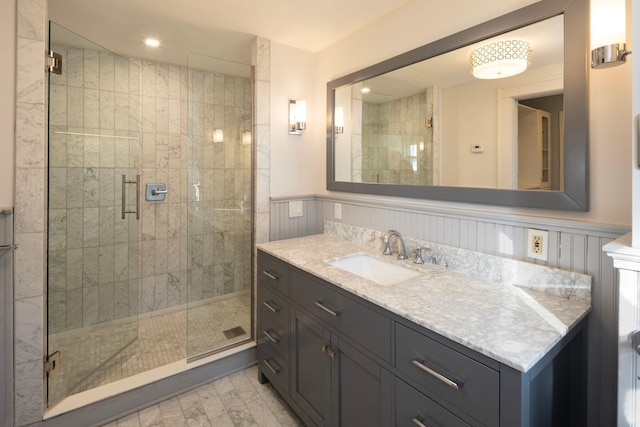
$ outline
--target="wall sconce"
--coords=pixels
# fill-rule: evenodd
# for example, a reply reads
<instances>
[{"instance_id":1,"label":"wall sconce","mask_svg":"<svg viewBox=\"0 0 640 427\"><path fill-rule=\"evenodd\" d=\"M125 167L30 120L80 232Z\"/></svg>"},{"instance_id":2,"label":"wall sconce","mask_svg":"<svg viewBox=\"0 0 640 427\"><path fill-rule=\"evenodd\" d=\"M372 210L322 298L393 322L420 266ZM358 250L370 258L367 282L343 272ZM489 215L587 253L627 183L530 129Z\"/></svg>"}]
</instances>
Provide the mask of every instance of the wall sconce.
<instances>
[{"instance_id":1,"label":"wall sconce","mask_svg":"<svg viewBox=\"0 0 640 427\"><path fill-rule=\"evenodd\" d=\"M626 57L632 52L626 50L625 37L626 28L625 17L625 0L599 0L591 2L591 67L594 69L611 67L624 64L626 61Z\"/></svg>"},{"instance_id":2,"label":"wall sconce","mask_svg":"<svg viewBox=\"0 0 640 427\"><path fill-rule=\"evenodd\" d=\"M531 48L530 43L524 40L503 40L484 45L472 51L469 58L470 69L474 77L481 79L496 79L510 77L524 72L531 63Z\"/></svg>"},{"instance_id":3,"label":"wall sconce","mask_svg":"<svg viewBox=\"0 0 640 427\"><path fill-rule=\"evenodd\" d=\"M223 130L224 129L214 129L213 134L213 142L216 143L221 143L224 141Z\"/></svg>"},{"instance_id":4,"label":"wall sconce","mask_svg":"<svg viewBox=\"0 0 640 427\"><path fill-rule=\"evenodd\" d=\"M302 100L289 100L289 134L294 135L301 135L303 130L306 129L306 101Z\"/></svg>"},{"instance_id":5,"label":"wall sconce","mask_svg":"<svg viewBox=\"0 0 640 427\"><path fill-rule=\"evenodd\" d=\"M337 134L342 134L344 131L344 111L342 107L336 107L335 110L334 121L335 119L334 126L334 133Z\"/></svg>"},{"instance_id":6,"label":"wall sconce","mask_svg":"<svg viewBox=\"0 0 640 427\"><path fill-rule=\"evenodd\" d=\"M243 131L241 135L242 144L245 145L250 145L252 141L252 133L249 131Z\"/></svg>"}]
</instances>

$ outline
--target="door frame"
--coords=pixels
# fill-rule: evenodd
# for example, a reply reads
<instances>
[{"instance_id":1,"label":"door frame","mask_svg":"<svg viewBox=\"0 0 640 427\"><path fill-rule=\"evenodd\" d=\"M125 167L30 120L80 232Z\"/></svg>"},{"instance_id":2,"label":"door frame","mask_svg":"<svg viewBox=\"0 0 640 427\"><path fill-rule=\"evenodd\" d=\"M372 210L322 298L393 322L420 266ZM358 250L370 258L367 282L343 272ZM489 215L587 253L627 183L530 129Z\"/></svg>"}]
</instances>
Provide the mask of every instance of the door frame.
<instances>
[{"instance_id":1,"label":"door frame","mask_svg":"<svg viewBox=\"0 0 640 427\"><path fill-rule=\"evenodd\" d=\"M563 92L564 83L562 78L557 78L498 90L497 97L497 167L497 188L506 189L517 189L517 168L513 168L517 163L517 100L529 97L540 97Z\"/></svg>"}]
</instances>

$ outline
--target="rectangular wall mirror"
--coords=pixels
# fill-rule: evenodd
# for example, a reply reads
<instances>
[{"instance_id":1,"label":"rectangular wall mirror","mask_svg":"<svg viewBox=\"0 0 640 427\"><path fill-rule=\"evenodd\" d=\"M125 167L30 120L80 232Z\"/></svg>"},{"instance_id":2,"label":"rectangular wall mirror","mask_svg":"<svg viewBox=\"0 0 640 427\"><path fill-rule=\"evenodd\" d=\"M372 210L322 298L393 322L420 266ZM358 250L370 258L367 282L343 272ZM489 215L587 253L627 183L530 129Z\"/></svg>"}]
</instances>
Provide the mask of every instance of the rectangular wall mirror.
<instances>
[{"instance_id":1,"label":"rectangular wall mirror","mask_svg":"<svg viewBox=\"0 0 640 427\"><path fill-rule=\"evenodd\" d=\"M588 210L587 159L587 6L585 0L559 1L544 0L524 8L351 74L328 83L327 100L329 122L327 126L327 186L329 190L429 199L565 210ZM504 78L514 67L521 67L517 74ZM499 73L501 78L485 78L491 72ZM497 64L496 71L488 70Z\"/></svg>"}]
</instances>

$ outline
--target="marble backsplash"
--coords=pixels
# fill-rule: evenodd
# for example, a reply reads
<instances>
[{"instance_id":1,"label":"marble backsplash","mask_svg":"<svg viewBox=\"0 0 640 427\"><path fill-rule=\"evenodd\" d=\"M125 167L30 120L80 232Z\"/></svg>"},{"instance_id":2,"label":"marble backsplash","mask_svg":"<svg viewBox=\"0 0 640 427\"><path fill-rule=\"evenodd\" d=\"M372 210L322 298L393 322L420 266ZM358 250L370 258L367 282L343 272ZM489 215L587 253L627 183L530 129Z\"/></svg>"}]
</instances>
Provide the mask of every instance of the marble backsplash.
<instances>
[{"instance_id":1,"label":"marble backsplash","mask_svg":"<svg viewBox=\"0 0 640 427\"><path fill-rule=\"evenodd\" d=\"M433 262L463 272L496 281L550 294L578 302L591 303L591 288L592 280L591 276L541 265L449 246L403 236L407 252L413 256L417 247L426 247L431 249L425 257L425 262ZM382 254L384 244L382 240L383 232L325 220L323 228L324 233L346 240L366 244L370 244ZM392 244L397 251L395 238Z\"/></svg>"}]
</instances>

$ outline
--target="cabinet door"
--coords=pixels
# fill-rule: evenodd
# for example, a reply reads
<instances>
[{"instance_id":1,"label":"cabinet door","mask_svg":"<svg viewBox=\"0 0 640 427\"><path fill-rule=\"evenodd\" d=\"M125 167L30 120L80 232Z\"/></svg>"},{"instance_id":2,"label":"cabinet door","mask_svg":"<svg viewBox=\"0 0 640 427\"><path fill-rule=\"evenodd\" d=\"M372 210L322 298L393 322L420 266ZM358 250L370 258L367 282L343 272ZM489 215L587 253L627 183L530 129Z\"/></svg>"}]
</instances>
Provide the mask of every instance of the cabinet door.
<instances>
[{"instance_id":1,"label":"cabinet door","mask_svg":"<svg viewBox=\"0 0 640 427\"><path fill-rule=\"evenodd\" d=\"M332 426L348 427L353 426L382 427L392 425L391 407L393 375L384 369L361 352L334 335L332 335L331 359L332 387L331 393L332 399Z\"/></svg>"},{"instance_id":2,"label":"cabinet door","mask_svg":"<svg viewBox=\"0 0 640 427\"><path fill-rule=\"evenodd\" d=\"M330 333L316 321L293 308L293 324L292 337L293 341L292 358L293 378L292 382L293 398L314 423L318 426L328 426L330 421L330 377L331 359L327 356L330 348Z\"/></svg>"}]
</instances>

